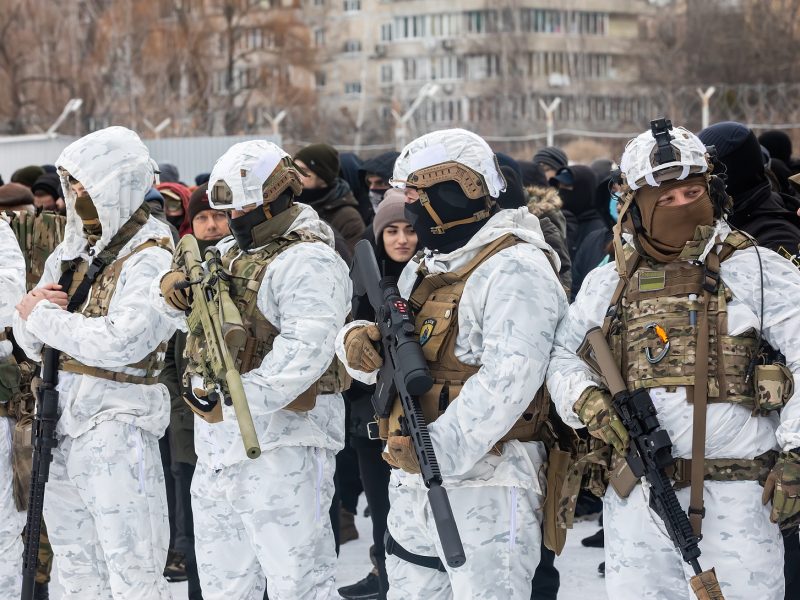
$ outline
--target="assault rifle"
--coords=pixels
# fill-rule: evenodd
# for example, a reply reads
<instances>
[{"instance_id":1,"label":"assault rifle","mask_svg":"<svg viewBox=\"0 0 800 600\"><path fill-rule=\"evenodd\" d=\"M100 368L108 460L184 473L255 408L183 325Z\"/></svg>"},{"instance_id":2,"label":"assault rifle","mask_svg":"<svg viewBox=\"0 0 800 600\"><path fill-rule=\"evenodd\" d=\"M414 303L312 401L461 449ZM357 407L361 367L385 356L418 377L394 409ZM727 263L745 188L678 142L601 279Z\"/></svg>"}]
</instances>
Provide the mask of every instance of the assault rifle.
<instances>
[{"instance_id":1,"label":"assault rifle","mask_svg":"<svg viewBox=\"0 0 800 600\"><path fill-rule=\"evenodd\" d=\"M371 401L378 418L388 418L395 398L399 396L404 416L401 422L402 434L410 436L420 467L422 479L428 490L428 498L447 564L451 567L459 567L467 561L446 491L442 486L442 478L421 407L417 397L430 389L433 381L415 333L414 319L408 304L400 295L395 278L381 277L372 247L368 241L363 240L356 244L351 272L355 296L360 297L366 295L375 312L377 324L380 329L384 363L379 372L376 389Z\"/></svg>"},{"instance_id":2,"label":"assault rifle","mask_svg":"<svg viewBox=\"0 0 800 600\"><path fill-rule=\"evenodd\" d=\"M205 267L201 262L200 253L196 238L192 235L186 235L181 240L175 252L175 263L185 271L188 281L175 287L191 288L191 308L187 318L188 329L191 335L203 338L205 358L200 365L204 388L212 402L220 402L217 386L221 389L224 403L233 405L247 456L253 460L261 455L261 451L239 372L236 368L231 348L240 348L245 344L246 335L239 312L229 295L230 276L222 266L219 250L213 245L205 250Z\"/></svg>"},{"instance_id":3,"label":"assault rifle","mask_svg":"<svg viewBox=\"0 0 800 600\"><path fill-rule=\"evenodd\" d=\"M681 507L671 482L664 470L673 465L672 444L668 432L660 428L657 412L647 390L642 388L629 392L603 333L600 327L595 327L588 332L586 338L593 352L595 361L612 395L612 404L630 437L630 446L625 460L636 478L645 477L650 485L650 507L662 518L669 536L685 561L691 566L695 574L689 582L699 600L724 600L714 570L702 571L698 559L701 553L698 546L699 538L694 534L686 512Z\"/></svg>"}]
</instances>

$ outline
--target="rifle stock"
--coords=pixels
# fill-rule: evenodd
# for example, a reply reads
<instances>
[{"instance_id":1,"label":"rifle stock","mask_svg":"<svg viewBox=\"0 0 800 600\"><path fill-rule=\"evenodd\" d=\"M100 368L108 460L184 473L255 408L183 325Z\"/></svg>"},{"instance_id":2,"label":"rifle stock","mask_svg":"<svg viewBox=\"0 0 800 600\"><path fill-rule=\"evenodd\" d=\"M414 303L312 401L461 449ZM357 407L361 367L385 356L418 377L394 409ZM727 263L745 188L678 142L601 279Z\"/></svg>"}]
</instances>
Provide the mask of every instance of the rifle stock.
<instances>
[{"instance_id":1,"label":"rifle stock","mask_svg":"<svg viewBox=\"0 0 800 600\"><path fill-rule=\"evenodd\" d=\"M261 450L239 372L236 369L231 349L241 347L246 337L239 312L229 296L229 277L222 267L218 249L212 246L206 250L206 269L202 265L196 238L188 234L181 239L176 252L176 263L185 271L192 289L191 309L188 318L189 328L194 335L203 335L207 357L204 376L204 385L213 389L218 384L222 390L225 402L233 405L246 453L249 458L254 459L261 455Z\"/></svg>"},{"instance_id":2,"label":"rifle stock","mask_svg":"<svg viewBox=\"0 0 800 600\"><path fill-rule=\"evenodd\" d=\"M636 478L645 477L651 486L650 497L651 508L662 518L669 536L685 561L691 566L695 574L690 581L693 590L699 600L724 600L714 570L702 571L698 561L700 555L699 540L693 531L687 514L680 505L674 489L665 469L675 463L671 451L672 445L668 433L660 427L656 410L646 389L637 389L630 393L601 328L596 327L587 332L586 340L591 347L595 360L612 395L612 404L629 434L630 444L626 460Z\"/></svg>"},{"instance_id":3,"label":"rifle stock","mask_svg":"<svg viewBox=\"0 0 800 600\"><path fill-rule=\"evenodd\" d=\"M399 397L403 411L403 433L410 436L420 467L421 475L428 490L427 495L447 564L451 567L460 567L466 560L460 537L441 475L424 416L417 396L431 388L433 382L416 336L412 312L406 301L401 297L394 278L381 278L373 250L368 241L363 240L356 244L351 274L356 295L366 295L375 312L378 326L380 330L384 364L379 372L375 393L371 399L378 417L388 417L395 397Z\"/></svg>"}]
</instances>

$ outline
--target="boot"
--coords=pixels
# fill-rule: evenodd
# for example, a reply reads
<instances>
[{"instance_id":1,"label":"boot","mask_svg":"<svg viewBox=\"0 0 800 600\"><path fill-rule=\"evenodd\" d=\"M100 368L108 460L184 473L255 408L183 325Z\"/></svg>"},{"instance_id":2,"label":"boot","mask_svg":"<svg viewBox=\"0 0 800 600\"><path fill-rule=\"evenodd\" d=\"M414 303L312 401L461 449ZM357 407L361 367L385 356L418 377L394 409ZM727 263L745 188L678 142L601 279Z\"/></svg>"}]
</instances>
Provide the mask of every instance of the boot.
<instances>
[{"instance_id":1,"label":"boot","mask_svg":"<svg viewBox=\"0 0 800 600\"><path fill-rule=\"evenodd\" d=\"M49 591L47 583L43 583L35 582L34 587L34 600L49 600Z\"/></svg>"},{"instance_id":2,"label":"boot","mask_svg":"<svg viewBox=\"0 0 800 600\"><path fill-rule=\"evenodd\" d=\"M581 540L581 543L583 546L595 548L604 548L604 531L602 527L596 533Z\"/></svg>"},{"instance_id":3,"label":"boot","mask_svg":"<svg viewBox=\"0 0 800 600\"><path fill-rule=\"evenodd\" d=\"M346 510L341 507L340 512L339 530L340 546L348 542L359 538L359 534L355 525L355 520L354 522L355 515Z\"/></svg>"},{"instance_id":4,"label":"boot","mask_svg":"<svg viewBox=\"0 0 800 600\"><path fill-rule=\"evenodd\" d=\"M186 563L184 554L173 549L169 549L168 552L167 562L163 574L163 575L170 583L187 581L188 577L186 571Z\"/></svg>"},{"instance_id":5,"label":"boot","mask_svg":"<svg viewBox=\"0 0 800 600\"><path fill-rule=\"evenodd\" d=\"M342 587L338 589L340 596L345 600L377 600L379 597L379 578L377 574L377 570L373 568L373 570L363 579L351 585Z\"/></svg>"}]
</instances>

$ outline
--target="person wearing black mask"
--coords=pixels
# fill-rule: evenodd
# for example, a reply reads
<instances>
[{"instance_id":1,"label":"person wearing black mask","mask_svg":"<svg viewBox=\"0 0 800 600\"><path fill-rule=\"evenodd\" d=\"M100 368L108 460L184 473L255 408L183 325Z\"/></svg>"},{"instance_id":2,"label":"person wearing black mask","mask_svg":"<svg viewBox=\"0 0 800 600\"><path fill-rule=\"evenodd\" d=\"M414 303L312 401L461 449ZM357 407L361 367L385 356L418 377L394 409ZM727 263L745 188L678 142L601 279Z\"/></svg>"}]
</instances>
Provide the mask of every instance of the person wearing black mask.
<instances>
[{"instance_id":1,"label":"person wearing black mask","mask_svg":"<svg viewBox=\"0 0 800 600\"><path fill-rule=\"evenodd\" d=\"M719 158L726 168L726 191L733 200L733 208L727 222L755 237L759 244L777 252L786 258L796 257L800 249L800 217L786 206L794 206L794 200L778 192L773 191L765 174L759 143L752 131L744 125L734 122L720 122L700 131L699 137L705 144L715 146Z\"/></svg>"},{"instance_id":2,"label":"person wearing black mask","mask_svg":"<svg viewBox=\"0 0 800 600\"><path fill-rule=\"evenodd\" d=\"M332 146L325 144L312 144L301 149L295 156L294 160L301 170L303 190L297 198L298 202L311 206L323 220L344 237L351 253L355 245L359 241L366 226L358 210L359 206L347 182L338 176L340 168L339 154Z\"/></svg>"},{"instance_id":3,"label":"person wearing black mask","mask_svg":"<svg viewBox=\"0 0 800 600\"><path fill-rule=\"evenodd\" d=\"M539 561L546 450L536 435L538 419L546 420L550 408L546 397L539 393L557 322L567 313L567 299L557 277L558 257L545 241L537 218L524 207L501 211L496 201L507 185L491 149L481 137L461 128L432 132L409 143L396 160L391 185L405 190L405 214L426 251L407 263L397 287L413 309L419 341L435 385L418 399L429 421L428 430L467 559L459 569L447 566L431 515L417 457L400 424L400 406L378 427L386 439L385 460L392 466L386 568L393 598L429 598L431 594L461 598L530 598L533 573ZM374 322L359 319L345 326L336 337L337 352L353 377L370 385L382 363L373 343L381 337Z\"/></svg>"},{"instance_id":4,"label":"person wearing black mask","mask_svg":"<svg viewBox=\"0 0 800 600\"><path fill-rule=\"evenodd\" d=\"M562 210L567 220L567 241L571 259L574 261L580 242L594 230L605 228L605 223L599 213L595 210L594 201L597 184L596 177L592 169L584 165L573 165L558 173L554 179L558 182L559 193L563 202Z\"/></svg>"}]
</instances>

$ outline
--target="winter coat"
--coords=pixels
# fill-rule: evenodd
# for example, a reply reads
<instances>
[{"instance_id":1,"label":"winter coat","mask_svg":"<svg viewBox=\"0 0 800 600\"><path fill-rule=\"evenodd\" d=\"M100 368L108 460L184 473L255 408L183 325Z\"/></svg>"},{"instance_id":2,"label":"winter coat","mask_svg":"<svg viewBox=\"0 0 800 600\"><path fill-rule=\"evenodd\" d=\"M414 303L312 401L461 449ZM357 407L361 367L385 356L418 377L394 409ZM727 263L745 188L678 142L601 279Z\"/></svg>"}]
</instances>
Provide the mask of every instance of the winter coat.
<instances>
[{"instance_id":1,"label":"winter coat","mask_svg":"<svg viewBox=\"0 0 800 600\"><path fill-rule=\"evenodd\" d=\"M772 191L768 181L756 187L736 196L734 200L733 212L727 220L734 226L741 229L756 238L759 244L778 252L783 248L789 255L796 256L800 251L800 218L797 213L786 209L786 201L783 195Z\"/></svg>"},{"instance_id":2,"label":"winter coat","mask_svg":"<svg viewBox=\"0 0 800 600\"><path fill-rule=\"evenodd\" d=\"M26 270L25 261L13 231L4 218L0 217L0 328L6 328L11 326L16 304L21 300L26 293ZM11 355L12 349L11 341L0 341L0 360L4 359Z\"/></svg>"},{"instance_id":3,"label":"winter coat","mask_svg":"<svg viewBox=\"0 0 800 600\"><path fill-rule=\"evenodd\" d=\"M540 225L546 241L558 255L561 261L559 278L566 291L570 290L572 283L572 268L566 240L567 228L566 220L561 210L562 206L562 201L556 189L549 187L528 187L527 191L530 198L528 205L529 211L540 219Z\"/></svg>"},{"instance_id":4,"label":"winter coat","mask_svg":"<svg viewBox=\"0 0 800 600\"><path fill-rule=\"evenodd\" d=\"M728 333L734 337L752 329L762 331L765 341L785 355L786 365L794 375L794 393L779 415L759 416L743 405L728 403L710 403L707 408L706 458L752 458L772 449L788 450L800 446L800 346L797 342L800 337L800 272L790 263L768 249L751 247L735 252L721 264L721 278L733 296L728 305ZM619 279L613 261L589 273L567 316L559 325L547 375L547 386L557 410L566 424L576 428L584 426L573 411L573 405L587 387L601 385L599 377L575 354L588 330L602 324ZM693 407L687 402L686 387L668 388L656 387L649 390L661 424L672 440L672 454L677 458L691 458ZM731 230L725 222L718 222L715 238L724 239ZM763 276L763 307L760 285ZM763 322L759 317L763 308Z\"/></svg>"},{"instance_id":5,"label":"winter coat","mask_svg":"<svg viewBox=\"0 0 800 600\"><path fill-rule=\"evenodd\" d=\"M341 394L318 395L315 408L307 412L296 412L283 409L320 378L333 360L335 336L349 311L352 288L346 263L333 251L334 234L310 207L305 206L288 231L305 230L319 237L322 241L296 243L281 253L266 267L257 296L257 307L272 325L280 330L271 350L264 358L260 366L242 375L242 381L262 452L285 446L309 446L338 451L344 446L344 408ZM195 448L198 462L213 470L250 460L246 456L233 406L222 405L223 421L212 425L195 416ZM159 277L151 283L150 300L182 330L187 330L185 314L167 306L160 294ZM222 255L235 245L234 237L228 236L216 244Z\"/></svg>"},{"instance_id":6,"label":"winter coat","mask_svg":"<svg viewBox=\"0 0 800 600\"><path fill-rule=\"evenodd\" d=\"M49 301L39 302L25 321L15 312L14 333L16 341L31 360L40 361L43 345L47 344L73 357L83 364L108 370L141 375L143 370L125 367L142 359L171 337L175 327L151 306L147 296L151 283L171 265L171 252L153 245L133 255L124 262L106 316L92 317L67 312ZM96 206L103 233L92 250L96 253L102 251L120 228L140 206L153 180L153 168L146 148L134 133L122 127L111 127L80 138L63 151L56 164L82 183ZM58 382L60 416L56 432L62 436L78 437L103 421L114 420L131 424L160 437L169 423L169 398L166 388L160 384L120 383L83 374L59 371ZM62 185L66 193L67 218L64 240L47 259L39 285L59 282L62 261L75 259L92 260L80 218L75 211L76 194L71 191L66 175L62 175ZM120 251L118 256L123 257L148 240L170 239L170 230L151 215L145 224Z\"/></svg>"},{"instance_id":7,"label":"winter coat","mask_svg":"<svg viewBox=\"0 0 800 600\"><path fill-rule=\"evenodd\" d=\"M495 443L507 432L529 404L543 381L555 327L567 311L567 298L544 252L550 250L543 237L538 219L523 207L498 212L462 247L448 254L430 252L409 262L402 274L398 286L401 294L407 298L417 277L419 260L431 274L451 272L468 263L489 243L509 233L516 235L526 242L502 250L477 267L467 281L458 307L455 355L462 363L479 367L478 372L467 379L460 393L437 420L429 425L430 438L446 485L475 486L515 486L543 493L539 486L538 474L546 459L543 445L539 442L507 441L500 456L488 453ZM424 484L419 476L395 470L392 482L422 488ZM343 329L337 337L337 354L344 360L344 338L351 327L367 322L356 321ZM377 375L348 369L352 376L366 383L374 383Z\"/></svg>"},{"instance_id":8,"label":"winter coat","mask_svg":"<svg viewBox=\"0 0 800 600\"><path fill-rule=\"evenodd\" d=\"M340 178L336 178L328 193L321 198L309 203L323 221L327 223L344 237L351 252L354 250L355 244L359 241L366 226L358 209L358 202L354 197L347 182Z\"/></svg>"}]
</instances>

